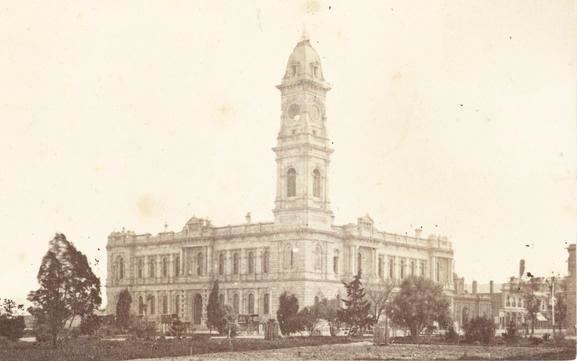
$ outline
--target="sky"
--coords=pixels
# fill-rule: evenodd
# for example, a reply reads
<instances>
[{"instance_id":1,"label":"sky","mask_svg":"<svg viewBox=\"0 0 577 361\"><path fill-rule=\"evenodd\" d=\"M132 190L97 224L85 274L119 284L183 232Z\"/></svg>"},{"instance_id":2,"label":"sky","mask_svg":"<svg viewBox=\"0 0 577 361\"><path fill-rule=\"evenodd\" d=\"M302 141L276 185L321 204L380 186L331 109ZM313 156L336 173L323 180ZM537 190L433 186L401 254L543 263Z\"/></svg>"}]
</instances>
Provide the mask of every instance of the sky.
<instances>
[{"instance_id":1,"label":"sky","mask_svg":"<svg viewBox=\"0 0 577 361\"><path fill-rule=\"evenodd\" d=\"M0 2L0 296L23 301L30 290L37 288L36 274L53 234L63 232L92 262L94 271L105 281L107 235L124 227L137 233L158 233L165 229L179 231L191 216L208 217L215 225L240 224L249 211L254 222L271 221L275 189L275 159L272 151L280 125L280 84L289 55L305 28L321 58L324 76L333 86L327 97L327 128L334 147L329 175L330 193L336 224L345 224L369 213L379 230L404 234L422 226L424 234L446 235L455 247L455 271L469 282L503 281L517 272L520 257L526 259L528 271L538 275L567 274L567 245L577 241L576 175L576 1L295 1L56 1Z\"/></svg>"}]
</instances>

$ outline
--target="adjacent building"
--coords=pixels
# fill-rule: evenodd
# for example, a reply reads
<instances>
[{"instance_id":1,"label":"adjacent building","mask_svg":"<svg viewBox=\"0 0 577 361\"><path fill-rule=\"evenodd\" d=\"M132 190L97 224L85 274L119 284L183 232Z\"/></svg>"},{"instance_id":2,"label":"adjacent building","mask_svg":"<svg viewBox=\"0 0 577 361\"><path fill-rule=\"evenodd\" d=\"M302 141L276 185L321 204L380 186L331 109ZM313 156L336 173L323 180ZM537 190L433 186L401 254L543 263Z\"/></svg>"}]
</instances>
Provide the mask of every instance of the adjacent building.
<instances>
[{"instance_id":1,"label":"adjacent building","mask_svg":"<svg viewBox=\"0 0 577 361\"><path fill-rule=\"evenodd\" d=\"M448 295L453 295L453 249L446 237L435 236L423 237L418 229L414 235L398 234L378 230L369 216L359 217L355 223L337 225L333 223L329 186L329 168L332 149L327 130L326 96L331 87L325 79L320 58L307 37L303 37L297 44L289 57L281 83L277 87L281 95L280 126L274 151L276 155L276 194L272 222L253 223L248 214L244 224L229 226L215 226L208 219L190 218L178 232L166 231L155 234L137 234L131 231L112 232L108 238L107 313L114 313L119 292L126 288L133 297L132 312L145 316L150 320L159 321L162 315L174 314L200 328L205 325L208 296L214 280L219 280L221 302L231 305L238 314L264 320L276 317L279 294L285 291L295 293L302 307L322 298L332 298L345 295L341 283L360 271L366 285L375 286L388 279L400 280L411 275L425 276L443 285Z\"/></svg>"}]
</instances>

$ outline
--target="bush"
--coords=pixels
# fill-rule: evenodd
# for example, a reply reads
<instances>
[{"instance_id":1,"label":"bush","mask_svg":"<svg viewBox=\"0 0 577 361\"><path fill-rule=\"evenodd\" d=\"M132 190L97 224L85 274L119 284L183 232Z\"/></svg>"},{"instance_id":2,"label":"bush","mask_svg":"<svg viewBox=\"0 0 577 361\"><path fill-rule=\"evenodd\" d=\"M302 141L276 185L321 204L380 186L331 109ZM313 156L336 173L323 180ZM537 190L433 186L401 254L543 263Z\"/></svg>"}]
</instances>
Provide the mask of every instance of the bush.
<instances>
[{"instance_id":1,"label":"bush","mask_svg":"<svg viewBox=\"0 0 577 361\"><path fill-rule=\"evenodd\" d=\"M8 339L12 341L16 341L24 335L24 331L25 325L23 316L10 316L12 317L4 316L0 316L0 336L6 337Z\"/></svg>"},{"instance_id":2,"label":"bush","mask_svg":"<svg viewBox=\"0 0 577 361\"><path fill-rule=\"evenodd\" d=\"M517 330L517 325L511 320L507 326L507 332L503 334L504 341L508 344L513 344L517 343L518 339Z\"/></svg>"},{"instance_id":3,"label":"bush","mask_svg":"<svg viewBox=\"0 0 577 361\"><path fill-rule=\"evenodd\" d=\"M154 322L149 322L141 320L135 320L129 328L129 333L135 336L139 339L151 339L155 335L156 331Z\"/></svg>"},{"instance_id":4,"label":"bush","mask_svg":"<svg viewBox=\"0 0 577 361\"><path fill-rule=\"evenodd\" d=\"M543 343L543 339L541 338L531 336L529 339L531 345L535 346L539 345Z\"/></svg>"},{"instance_id":5,"label":"bush","mask_svg":"<svg viewBox=\"0 0 577 361\"><path fill-rule=\"evenodd\" d=\"M495 326L492 320L485 317L478 317L474 318L467 323L465 327L465 335L467 342L480 342L484 344L488 344L492 342L494 337L495 331Z\"/></svg>"},{"instance_id":6,"label":"bush","mask_svg":"<svg viewBox=\"0 0 577 361\"><path fill-rule=\"evenodd\" d=\"M445 335L445 341L452 343L458 342L459 340L459 335L455 330L453 326L451 324L448 329Z\"/></svg>"},{"instance_id":7,"label":"bush","mask_svg":"<svg viewBox=\"0 0 577 361\"><path fill-rule=\"evenodd\" d=\"M86 335L92 335L96 334L97 331L102 323L100 318L96 315L87 315L81 319L80 328L80 330L81 334Z\"/></svg>"}]
</instances>

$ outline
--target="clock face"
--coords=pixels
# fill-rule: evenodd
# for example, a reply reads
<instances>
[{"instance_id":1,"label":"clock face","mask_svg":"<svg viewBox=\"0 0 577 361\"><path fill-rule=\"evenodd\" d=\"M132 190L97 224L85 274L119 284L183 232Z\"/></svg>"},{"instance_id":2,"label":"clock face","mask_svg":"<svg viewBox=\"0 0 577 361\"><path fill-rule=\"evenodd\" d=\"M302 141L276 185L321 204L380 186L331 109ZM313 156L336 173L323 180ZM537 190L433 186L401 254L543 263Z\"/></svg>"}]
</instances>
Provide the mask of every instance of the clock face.
<instances>
[{"instance_id":1,"label":"clock face","mask_svg":"<svg viewBox=\"0 0 577 361\"><path fill-rule=\"evenodd\" d=\"M288 109L287 114L288 115L290 119L294 120L298 119L298 117L300 113L300 106L297 104L291 104Z\"/></svg>"}]
</instances>

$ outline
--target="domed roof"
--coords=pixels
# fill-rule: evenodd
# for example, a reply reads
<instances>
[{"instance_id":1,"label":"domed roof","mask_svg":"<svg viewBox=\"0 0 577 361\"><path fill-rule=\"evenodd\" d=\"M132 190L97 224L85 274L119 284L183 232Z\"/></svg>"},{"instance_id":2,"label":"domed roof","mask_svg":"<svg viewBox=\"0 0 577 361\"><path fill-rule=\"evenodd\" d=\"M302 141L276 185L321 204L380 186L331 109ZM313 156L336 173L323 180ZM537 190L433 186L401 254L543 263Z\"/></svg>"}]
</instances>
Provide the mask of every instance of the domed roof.
<instances>
[{"instance_id":1,"label":"domed roof","mask_svg":"<svg viewBox=\"0 0 577 361\"><path fill-rule=\"evenodd\" d=\"M299 42L298 42L290 56L288 61L286 71L283 80L301 79L305 78L324 82L320 58L315 49L311 46L309 38L304 34Z\"/></svg>"}]
</instances>

